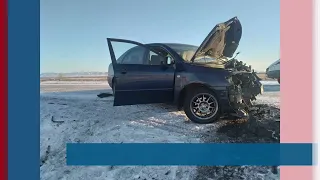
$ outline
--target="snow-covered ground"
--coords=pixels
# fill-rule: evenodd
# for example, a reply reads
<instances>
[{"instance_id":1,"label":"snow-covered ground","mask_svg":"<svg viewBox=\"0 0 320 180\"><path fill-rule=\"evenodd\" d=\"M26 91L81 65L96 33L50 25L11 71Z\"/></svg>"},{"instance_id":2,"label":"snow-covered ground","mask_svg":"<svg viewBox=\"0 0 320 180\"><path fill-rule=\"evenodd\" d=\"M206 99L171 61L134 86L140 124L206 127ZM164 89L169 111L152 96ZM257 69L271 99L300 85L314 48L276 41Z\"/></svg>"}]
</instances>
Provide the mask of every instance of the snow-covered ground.
<instances>
[{"instance_id":1,"label":"snow-covered ground","mask_svg":"<svg viewBox=\"0 0 320 180\"><path fill-rule=\"evenodd\" d=\"M98 180L113 179L117 180L144 179L148 180L153 179L163 180L168 179L206 179L211 176L204 173L202 168L191 166L105 166L80 167L66 166L66 143L73 142L119 142L161 142L165 143L180 142L228 142L230 138L225 139L228 134L221 136L221 127L226 123L223 121L213 124L203 125L195 124L189 121L183 112L178 110L173 106L159 104L155 105L137 105L118 107L113 107L113 97L99 98L96 95L102 92L112 92L106 82L47 82L41 83L40 106L40 146L41 150L40 175L41 179L48 180L65 179L76 180L80 179L89 180ZM269 114L274 114L273 108L279 110L279 85L271 82L264 82L266 91L263 95L259 96L256 105L265 104L269 109ZM245 170L238 176L243 176L248 179L277 179L279 174L276 175L272 174L270 168L250 167L239 167ZM213 179L224 178L220 173L214 175ZM277 118L281 118L273 116L267 120Z\"/></svg>"}]
</instances>

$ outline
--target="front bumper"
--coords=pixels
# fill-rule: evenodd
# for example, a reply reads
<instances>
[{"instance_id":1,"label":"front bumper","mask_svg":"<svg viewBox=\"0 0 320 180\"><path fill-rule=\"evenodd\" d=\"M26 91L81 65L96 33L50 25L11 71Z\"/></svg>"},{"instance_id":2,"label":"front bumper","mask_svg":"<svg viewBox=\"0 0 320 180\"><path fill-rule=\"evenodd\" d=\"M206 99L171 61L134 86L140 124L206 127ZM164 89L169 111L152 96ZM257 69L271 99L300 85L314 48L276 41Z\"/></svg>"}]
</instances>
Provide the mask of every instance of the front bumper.
<instances>
[{"instance_id":1,"label":"front bumper","mask_svg":"<svg viewBox=\"0 0 320 180\"><path fill-rule=\"evenodd\" d=\"M239 108L238 108L231 103L229 97L225 98L220 98L219 105L220 103L221 111L222 115L226 115L230 116L229 115L240 118L247 118L248 116L248 112L243 109Z\"/></svg>"},{"instance_id":2,"label":"front bumper","mask_svg":"<svg viewBox=\"0 0 320 180\"><path fill-rule=\"evenodd\" d=\"M230 85L227 89L228 99L229 105L233 112L232 114L240 118L244 118L249 116L248 112L250 107L253 105L252 101L256 100L256 96L264 93L264 88L259 79L255 78L252 78L254 79L248 81L245 76L239 76L235 78L241 81L236 82L230 81ZM245 78L243 80L243 82L241 78Z\"/></svg>"}]
</instances>

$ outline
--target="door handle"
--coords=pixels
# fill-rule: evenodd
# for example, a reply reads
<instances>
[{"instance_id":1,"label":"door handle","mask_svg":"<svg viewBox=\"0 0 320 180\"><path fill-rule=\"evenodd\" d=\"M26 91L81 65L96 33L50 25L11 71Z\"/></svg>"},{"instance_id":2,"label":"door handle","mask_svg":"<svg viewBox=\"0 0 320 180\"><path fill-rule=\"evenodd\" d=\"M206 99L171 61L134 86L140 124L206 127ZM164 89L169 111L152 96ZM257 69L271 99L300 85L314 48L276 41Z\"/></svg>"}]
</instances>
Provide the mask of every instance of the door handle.
<instances>
[{"instance_id":1,"label":"door handle","mask_svg":"<svg viewBox=\"0 0 320 180\"><path fill-rule=\"evenodd\" d=\"M122 70L121 73L122 74L126 74L128 72L126 70Z\"/></svg>"}]
</instances>

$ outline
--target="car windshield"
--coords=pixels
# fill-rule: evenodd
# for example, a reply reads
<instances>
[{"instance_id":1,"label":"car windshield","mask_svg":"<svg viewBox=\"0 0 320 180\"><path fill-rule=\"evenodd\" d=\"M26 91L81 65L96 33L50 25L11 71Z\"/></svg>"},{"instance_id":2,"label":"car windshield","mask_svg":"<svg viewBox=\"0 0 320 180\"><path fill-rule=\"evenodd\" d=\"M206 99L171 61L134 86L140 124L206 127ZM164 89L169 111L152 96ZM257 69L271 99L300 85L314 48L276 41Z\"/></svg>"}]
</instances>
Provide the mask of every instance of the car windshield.
<instances>
[{"instance_id":1,"label":"car windshield","mask_svg":"<svg viewBox=\"0 0 320 180\"><path fill-rule=\"evenodd\" d=\"M198 46L189 45L183 44L165 44L175 51L180 55L182 59L188 62L190 62L192 58L196 52L198 48ZM202 57L198 57L193 61L200 63L205 63L214 61L215 59L212 58L207 56L200 56Z\"/></svg>"}]
</instances>

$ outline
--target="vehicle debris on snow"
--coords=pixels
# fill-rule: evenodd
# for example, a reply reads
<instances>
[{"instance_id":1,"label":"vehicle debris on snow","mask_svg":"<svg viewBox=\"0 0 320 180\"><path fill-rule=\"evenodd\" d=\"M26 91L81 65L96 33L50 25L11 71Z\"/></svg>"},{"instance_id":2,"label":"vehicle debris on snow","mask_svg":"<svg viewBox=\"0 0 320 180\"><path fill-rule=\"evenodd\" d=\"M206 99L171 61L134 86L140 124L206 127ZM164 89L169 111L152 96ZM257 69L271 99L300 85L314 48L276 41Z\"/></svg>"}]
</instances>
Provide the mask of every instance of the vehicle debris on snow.
<instances>
[{"instance_id":1,"label":"vehicle debris on snow","mask_svg":"<svg viewBox=\"0 0 320 180\"><path fill-rule=\"evenodd\" d=\"M65 121L61 121L57 120L59 121L55 120L54 116L51 116L51 121L54 123L63 123Z\"/></svg>"}]
</instances>

